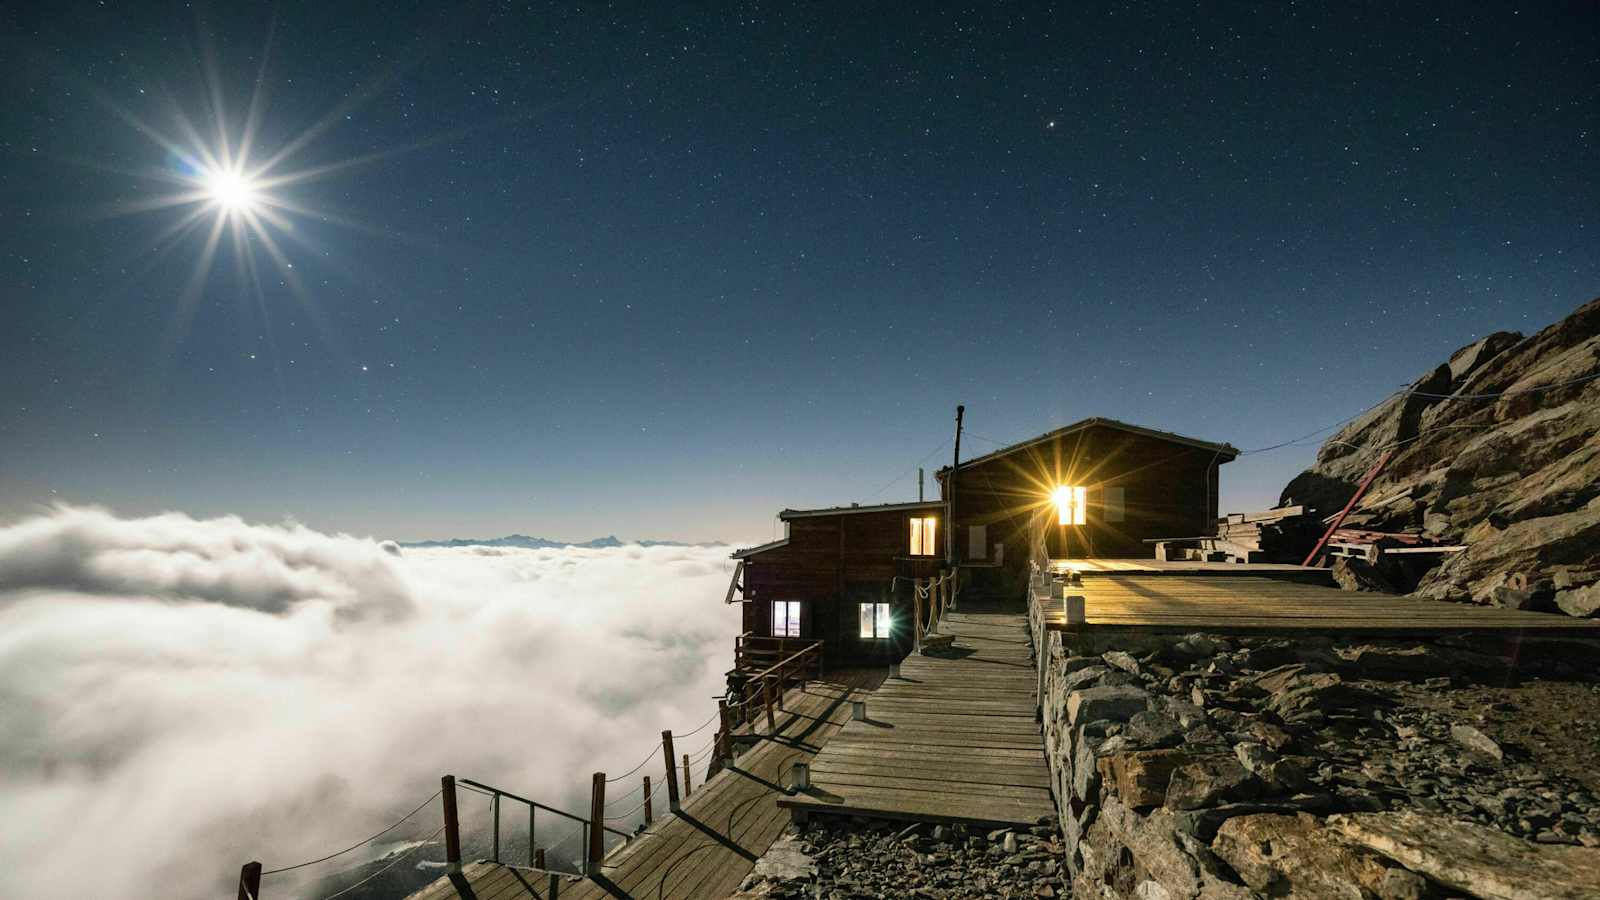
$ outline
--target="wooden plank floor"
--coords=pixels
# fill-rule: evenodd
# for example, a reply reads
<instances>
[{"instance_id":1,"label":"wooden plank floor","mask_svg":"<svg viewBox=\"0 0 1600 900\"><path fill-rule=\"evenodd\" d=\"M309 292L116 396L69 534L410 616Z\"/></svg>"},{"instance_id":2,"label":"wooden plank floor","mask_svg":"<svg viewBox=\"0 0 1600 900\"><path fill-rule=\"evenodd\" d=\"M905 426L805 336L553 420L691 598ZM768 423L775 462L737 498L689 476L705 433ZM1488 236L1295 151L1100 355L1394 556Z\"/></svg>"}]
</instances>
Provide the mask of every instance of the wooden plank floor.
<instances>
[{"instance_id":1,"label":"wooden plank floor","mask_svg":"<svg viewBox=\"0 0 1600 900\"><path fill-rule=\"evenodd\" d=\"M1332 584L1332 573L1330 569L1292 564L1211 562L1199 561L1169 561L1146 559L1087 558L1051 560L1051 571L1076 571L1085 575L1116 574L1171 575L1205 576L1210 575L1249 575L1272 578L1303 581L1316 584Z\"/></svg>"},{"instance_id":2,"label":"wooden plank floor","mask_svg":"<svg viewBox=\"0 0 1600 900\"><path fill-rule=\"evenodd\" d=\"M848 722L811 763L811 791L778 798L777 805L803 814L856 814L921 821L962 822L986 825L1030 825L1055 811L1049 790L1050 778L1035 717L1035 676L1024 615L1014 612L967 610L950 614L940 631L955 635L951 652L937 656L911 655L901 663L900 678L889 678L866 699L867 720Z\"/></svg>"},{"instance_id":3,"label":"wooden plank floor","mask_svg":"<svg viewBox=\"0 0 1600 900\"><path fill-rule=\"evenodd\" d=\"M1599 633L1600 621L1574 619L1563 615L1379 594L1349 592L1330 587L1248 576L1115 574L1083 578L1083 586L1070 591L1084 596L1088 629L1323 632L1420 635L1465 632ZM1062 600L1041 600L1050 628L1066 630Z\"/></svg>"},{"instance_id":4,"label":"wooden plank floor","mask_svg":"<svg viewBox=\"0 0 1600 900\"><path fill-rule=\"evenodd\" d=\"M772 803L772 797L782 796L792 762L812 758L850 716L850 698L863 696L883 679L884 669L844 670L786 693L777 738L764 739L738 756L734 769L721 772L695 788L678 815L660 817L643 835L609 853L595 879L564 878L558 894L562 900L594 900L598 898L702 898L714 900L732 892L786 827L790 816ZM409 900L512 900L546 896L547 876L480 860L463 866L460 876L440 878Z\"/></svg>"}]
</instances>

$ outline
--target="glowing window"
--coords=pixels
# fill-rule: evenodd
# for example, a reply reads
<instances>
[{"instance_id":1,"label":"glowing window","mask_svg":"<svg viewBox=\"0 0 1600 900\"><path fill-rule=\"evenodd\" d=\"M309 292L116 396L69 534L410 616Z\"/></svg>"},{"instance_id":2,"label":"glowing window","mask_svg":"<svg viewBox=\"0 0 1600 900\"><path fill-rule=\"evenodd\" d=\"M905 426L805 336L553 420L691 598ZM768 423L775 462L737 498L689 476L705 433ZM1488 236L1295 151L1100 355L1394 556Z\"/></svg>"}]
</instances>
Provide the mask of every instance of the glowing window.
<instances>
[{"instance_id":1,"label":"glowing window","mask_svg":"<svg viewBox=\"0 0 1600 900\"><path fill-rule=\"evenodd\" d=\"M915 556L930 556L935 555L937 521L936 517L914 517L910 520L910 537L909 554Z\"/></svg>"},{"instance_id":2,"label":"glowing window","mask_svg":"<svg viewBox=\"0 0 1600 900\"><path fill-rule=\"evenodd\" d=\"M777 637L800 637L800 627L801 605L799 601L774 601L772 605L772 620L771 635Z\"/></svg>"},{"instance_id":3,"label":"glowing window","mask_svg":"<svg viewBox=\"0 0 1600 900\"><path fill-rule=\"evenodd\" d=\"M1058 525L1086 525L1086 489L1081 486L1060 486L1052 493L1052 500L1058 512Z\"/></svg>"},{"instance_id":4,"label":"glowing window","mask_svg":"<svg viewBox=\"0 0 1600 900\"><path fill-rule=\"evenodd\" d=\"M884 639L890 637L891 627L890 604L886 603L859 603L859 618L860 626L859 637L863 639Z\"/></svg>"}]
</instances>

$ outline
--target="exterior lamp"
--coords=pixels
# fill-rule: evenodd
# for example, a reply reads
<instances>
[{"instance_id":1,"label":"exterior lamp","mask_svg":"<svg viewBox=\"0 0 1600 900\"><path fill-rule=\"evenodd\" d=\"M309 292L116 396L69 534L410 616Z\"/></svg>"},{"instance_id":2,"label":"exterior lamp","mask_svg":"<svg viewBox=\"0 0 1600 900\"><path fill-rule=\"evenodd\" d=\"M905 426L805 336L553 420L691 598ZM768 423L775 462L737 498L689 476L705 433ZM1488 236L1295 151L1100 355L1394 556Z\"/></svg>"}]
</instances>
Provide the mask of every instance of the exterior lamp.
<instances>
[{"instance_id":1,"label":"exterior lamp","mask_svg":"<svg viewBox=\"0 0 1600 900\"><path fill-rule=\"evenodd\" d=\"M1051 499L1057 510L1059 525L1084 525L1086 521L1085 509L1086 503L1086 489L1082 486L1073 486L1061 485L1052 492Z\"/></svg>"}]
</instances>

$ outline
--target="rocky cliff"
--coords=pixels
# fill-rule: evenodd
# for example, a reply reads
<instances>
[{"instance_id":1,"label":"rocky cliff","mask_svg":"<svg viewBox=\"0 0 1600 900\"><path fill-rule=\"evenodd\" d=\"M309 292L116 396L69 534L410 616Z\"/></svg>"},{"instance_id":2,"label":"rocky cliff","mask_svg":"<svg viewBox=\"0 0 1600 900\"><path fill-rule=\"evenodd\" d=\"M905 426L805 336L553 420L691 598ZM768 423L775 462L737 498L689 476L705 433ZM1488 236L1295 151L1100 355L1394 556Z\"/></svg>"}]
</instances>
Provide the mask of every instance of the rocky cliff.
<instances>
[{"instance_id":1,"label":"rocky cliff","mask_svg":"<svg viewBox=\"0 0 1600 900\"><path fill-rule=\"evenodd\" d=\"M1338 431L1320 448L1316 463L1286 486L1280 504L1307 503L1328 514L1344 506L1369 468L1391 447L1396 451L1347 520L1345 526L1390 531L1411 530L1465 548L1422 576L1414 592L1420 596L1541 609L1559 609L1575 616L1600 616L1600 302L1599 298L1530 337L1500 331L1456 351L1450 359Z\"/></svg>"}]
</instances>

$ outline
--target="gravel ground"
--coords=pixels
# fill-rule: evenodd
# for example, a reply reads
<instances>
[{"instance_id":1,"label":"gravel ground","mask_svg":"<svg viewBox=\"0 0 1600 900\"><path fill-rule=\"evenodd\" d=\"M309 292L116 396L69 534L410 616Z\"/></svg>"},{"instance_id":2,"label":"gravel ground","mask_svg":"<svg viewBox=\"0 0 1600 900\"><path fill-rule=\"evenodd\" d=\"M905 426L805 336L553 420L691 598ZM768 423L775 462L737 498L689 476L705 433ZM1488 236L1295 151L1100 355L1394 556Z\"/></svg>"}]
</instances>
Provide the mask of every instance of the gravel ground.
<instances>
[{"instance_id":1,"label":"gravel ground","mask_svg":"<svg viewBox=\"0 0 1600 900\"><path fill-rule=\"evenodd\" d=\"M1027 830L980 830L957 826L935 826L859 818L819 817L802 829L792 827L740 888L739 900L762 898L818 898L822 900L863 900L867 898L1058 898L1070 894L1060 870L1063 851L1053 818Z\"/></svg>"}]
</instances>

